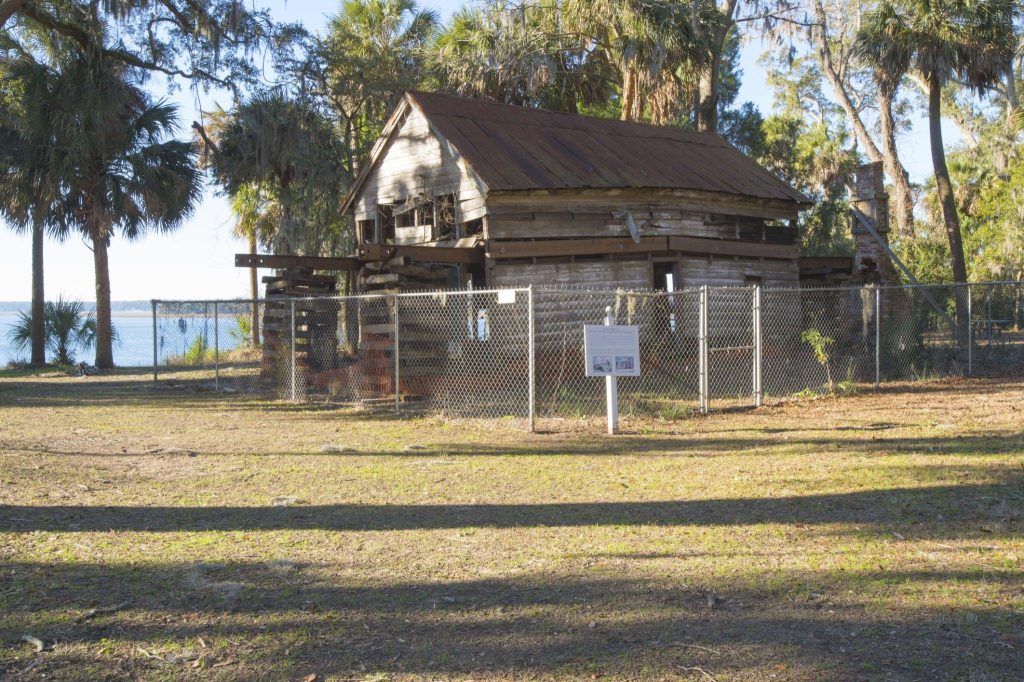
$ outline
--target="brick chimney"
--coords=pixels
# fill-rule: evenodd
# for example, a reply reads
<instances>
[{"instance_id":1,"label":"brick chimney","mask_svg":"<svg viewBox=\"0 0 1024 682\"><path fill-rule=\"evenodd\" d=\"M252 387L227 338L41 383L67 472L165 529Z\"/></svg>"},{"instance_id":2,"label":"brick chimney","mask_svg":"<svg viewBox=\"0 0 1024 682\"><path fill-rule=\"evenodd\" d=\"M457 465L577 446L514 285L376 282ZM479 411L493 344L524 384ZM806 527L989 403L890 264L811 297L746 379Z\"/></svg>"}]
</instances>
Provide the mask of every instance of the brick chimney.
<instances>
[{"instance_id":1,"label":"brick chimney","mask_svg":"<svg viewBox=\"0 0 1024 682\"><path fill-rule=\"evenodd\" d=\"M889 212L888 195L885 191L883 166L882 161L859 165L856 170L855 196L851 200L852 207L860 211L873 221L876 231L883 240L888 244L889 226ZM851 215L851 227L855 250L854 254L853 273L854 279L864 283L892 284L898 282L894 264L868 230L864 228L856 216Z\"/></svg>"}]
</instances>

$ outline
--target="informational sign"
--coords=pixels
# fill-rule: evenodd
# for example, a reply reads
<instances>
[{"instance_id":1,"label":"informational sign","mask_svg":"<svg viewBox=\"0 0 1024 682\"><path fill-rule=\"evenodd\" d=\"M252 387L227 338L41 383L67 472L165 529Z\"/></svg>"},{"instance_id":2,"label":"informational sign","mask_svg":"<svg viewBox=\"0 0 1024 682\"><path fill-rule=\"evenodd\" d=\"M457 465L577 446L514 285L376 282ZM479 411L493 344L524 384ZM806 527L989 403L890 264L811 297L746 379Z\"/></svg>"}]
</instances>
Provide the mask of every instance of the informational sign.
<instances>
[{"instance_id":1,"label":"informational sign","mask_svg":"<svg viewBox=\"0 0 1024 682\"><path fill-rule=\"evenodd\" d=\"M502 290L498 290L497 295L497 304L512 304L516 302L516 291L504 289Z\"/></svg>"},{"instance_id":2,"label":"informational sign","mask_svg":"<svg viewBox=\"0 0 1024 682\"><path fill-rule=\"evenodd\" d=\"M639 327L634 325L584 325L584 352L586 364L586 376L640 376Z\"/></svg>"}]
</instances>

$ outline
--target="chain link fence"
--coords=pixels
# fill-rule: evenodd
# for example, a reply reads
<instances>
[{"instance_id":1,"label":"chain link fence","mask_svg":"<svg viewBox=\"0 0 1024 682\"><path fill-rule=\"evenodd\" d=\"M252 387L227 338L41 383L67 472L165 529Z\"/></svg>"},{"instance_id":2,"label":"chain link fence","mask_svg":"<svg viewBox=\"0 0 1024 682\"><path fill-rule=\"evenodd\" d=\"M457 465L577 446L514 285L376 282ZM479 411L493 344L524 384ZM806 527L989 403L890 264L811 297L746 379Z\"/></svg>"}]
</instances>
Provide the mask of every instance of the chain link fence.
<instances>
[{"instance_id":1,"label":"chain link fence","mask_svg":"<svg viewBox=\"0 0 1024 682\"><path fill-rule=\"evenodd\" d=\"M534 428L536 420L571 419L602 415L606 406L604 381L584 375L583 325L602 323L608 314L613 323L639 327L642 375L617 379L620 414L671 419L709 410L755 406L801 395L848 391L885 382L1024 370L1024 287L1019 283L984 283L954 286L775 289L706 287L669 292L541 288L478 291L468 290L309 298L272 297L261 301L153 301L153 380L264 401L303 401L387 411L433 413L464 417L523 418Z\"/></svg>"}]
</instances>

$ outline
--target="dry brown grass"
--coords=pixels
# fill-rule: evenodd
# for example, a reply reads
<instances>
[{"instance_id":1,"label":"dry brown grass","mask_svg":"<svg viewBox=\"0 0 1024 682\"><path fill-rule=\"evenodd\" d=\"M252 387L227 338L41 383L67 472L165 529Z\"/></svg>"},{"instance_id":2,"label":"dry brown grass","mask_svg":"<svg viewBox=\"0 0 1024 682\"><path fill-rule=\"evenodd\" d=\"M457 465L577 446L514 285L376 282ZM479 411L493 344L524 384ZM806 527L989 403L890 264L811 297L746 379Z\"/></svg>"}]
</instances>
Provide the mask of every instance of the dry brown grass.
<instances>
[{"instance_id":1,"label":"dry brown grass","mask_svg":"<svg viewBox=\"0 0 1024 682\"><path fill-rule=\"evenodd\" d=\"M1024 540L1023 382L991 380L933 382L681 421L631 421L619 438L602 437L598 426L530 436L506 422L378 418L150 386L143 375L124 373L95 379L0 374L0 677L7 679L306 679L384 679L997 680L1024 680ZM47 642L42 654L20 639L25 633ZM121 607L83 619L92 608Z\"/></svg>"}]
</instances>

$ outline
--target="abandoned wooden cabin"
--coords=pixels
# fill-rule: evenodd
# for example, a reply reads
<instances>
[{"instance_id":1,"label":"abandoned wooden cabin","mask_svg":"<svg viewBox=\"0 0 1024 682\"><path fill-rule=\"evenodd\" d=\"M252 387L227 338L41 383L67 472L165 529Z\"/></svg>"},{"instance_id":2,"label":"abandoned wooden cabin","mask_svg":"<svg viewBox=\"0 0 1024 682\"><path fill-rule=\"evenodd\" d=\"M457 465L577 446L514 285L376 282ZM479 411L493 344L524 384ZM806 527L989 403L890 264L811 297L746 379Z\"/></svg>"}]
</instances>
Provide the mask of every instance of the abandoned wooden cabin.
<instances>
[{"instance_id":1,"label":"abandoned wooden cabin","mask_svg":"<svg viewBox=\"0 0 1024 682\"><path fill-rule=\"evenodd\" d=\"M313 384L334 376L342 366L382 384L349 381L349 390L364 396L387 393L394 362L395 302L320 306L311 299L286 306L271 304L273 296L310 295L332 284L316 272L347 271L357 294L462 288L489 289L534 285L626 290L677 289L699 286L799 286L797 216L808 200L716 135L497 104L444 95L409 92L399 101L344 200L344 211L354 216L357 242L354 255L333 259L284 256L238 256L236 264L280 269L268 282L265 328L269 339L296 339L301 367ZM402 394L434 395L456 339L442 339L435 310L407 304L401 315L401 337L415 346L401 352ZM563 305L553 298L538 304L537 352L548 352L547 337L558 337ZM282 367L274 342L266 344L266 367ZM672 326L682 334L696 334L697 316ZM344 350L344 357L315 349L333 344ZM502 327L495 316L487 324Z\"/></svg>"},{"instance_id":2,"label":"abandoned wooden cabin","mask_svg":"<svg viewBox=\"0 0 1024 682\"><path fill-rule=\"evenodd\" d=\"M537 284L634 289L675 289L706 284L717 286L798 286L799 280L796 216L809 200L717 135L505 105L445 95L409 92L399 101L344 201L345 210L354 215L357 235L358 289L364 291L475 287L518 287Z\"/></svg>"}]
</instances>

